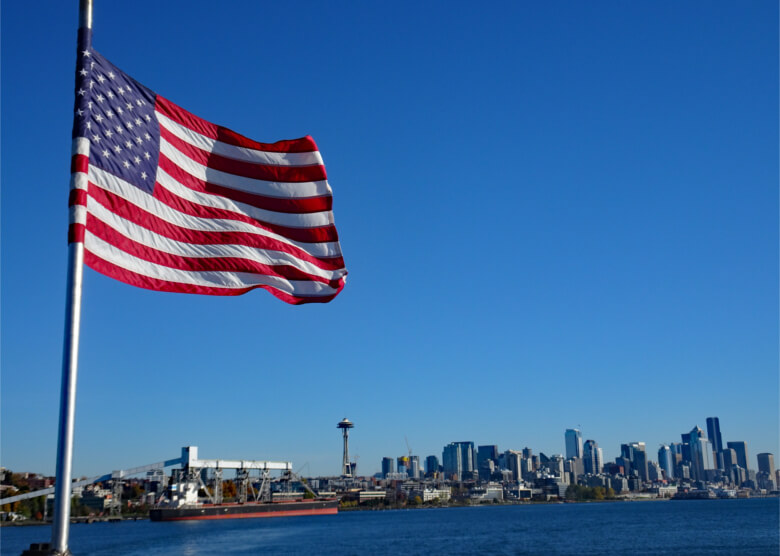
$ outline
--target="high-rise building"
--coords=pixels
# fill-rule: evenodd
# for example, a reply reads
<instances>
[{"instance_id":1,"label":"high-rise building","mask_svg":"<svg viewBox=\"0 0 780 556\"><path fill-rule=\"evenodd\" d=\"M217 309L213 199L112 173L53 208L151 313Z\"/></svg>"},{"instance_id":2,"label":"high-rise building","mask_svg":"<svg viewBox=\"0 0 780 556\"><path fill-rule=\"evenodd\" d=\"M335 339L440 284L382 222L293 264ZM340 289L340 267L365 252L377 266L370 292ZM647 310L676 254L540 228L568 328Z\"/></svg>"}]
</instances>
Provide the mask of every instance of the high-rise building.
<instances>
[{"instance_id":1,"label":"high-rise building","mask_svg":"<svg viewBox=\"0 0 780 556\"><path fill-rule=\"evenodd\" d=\"M690 446L691 458L691 466L692 478L695 480L704 481L709 479L709 473L716 468L714 460L714 454L711 443L707 437L703 435L703 430L701 435L695 433L702 430L696 427L691 432Z\"/></svg>"},{"instance_id":2,"label":"high-rise building","mask_svg":"<svg viewBox=\"0 0 780 556\"><path fill-rule=\"evenodd\" d=\"M648 473L647 462L646 447L644 442L632 442L630 443L621 445L621 457L630 462L631 472L635 471L640 479L644 481L648 481ZM625 471L629 474L629 469Z\"/></svg>"},{"instance_id":3,"label":"high-rise building","mask_svg":"<svg viewBox=\"0 0 780 556\"><path fill-rule=\"evenodd\" d=\"M670 447L666 445L662 445L659 449L658 454L658 463L665 474L667 479L674 479L674 463L672 455L672 451Z\"/></svg>"},{"instance_id":4,"label":"high-rise building","mask_svg":"<svg viewBox=\"0 0 780 556\"><path fill-rule=\"evenodd\" d=\"M436 455L431 455L426 458L425 463L425 471L427 476L432 476L439 471L439 461Z\"/></svg>"},{"instance_id":5,"label":"high-rise building","mask_svg":"<svg viewBox=\"0 0 780 556\"><path fill-rule=\"evenodd\" d=\"M603 465L601 449L598 446L597 442L589 439L585 443L583 449L583 454L584 472L587 474L592 474L594 475L600 473Z\"/></svg>"},{"instance_id":6,"label":"high-rise building","mask_svg":"<svg viewBox=\"0 0 780 556\"><path fill-rule=\"evenodd\" d=\"M734 450L736 452L737 460L738 465L745 470L749 469L748 464L749 459L748 456L747 444L743 441L727 441L727 447Z\"/></svg>"},{"instance_id":7,"label":"high-rise building","mask_svg":"<svg viewBox=\"0 0 780 556\"><path fill-rule=\"evenodd\" d=\"M395 462L394 458L390 457L383 457L382 462L382 474L385 479L389 474L395 473Z\"/></svg>"},{"instance_id":8,"label":"high-rise building","mask_svg":"<svg viewBox=\"0 0 780 556\"><path fill-rule=\"evenodd\" d=\"M415 455L411 455L413 456L409 456L409 465L408 472L409 478L414 479L420 479L420 469L419 456Z\"/></svg>"},{"instance_id":9,"label":"high-rise building","mask_svg":"<svg viewBox=\"0 0 780 556\"><path fill-rule=\"evenodd\" d=\"M477 447L477 458L476 465L480 481L490 481L491 469L497 465L499 456L498 451L498 447L495 445L487 445ZM492 465L488 463L492 461Z\"/></svg>"},{"instance_id":10,"label":"high-rise building","mask_svg":"<svg viewBox=\"0 0 780 556\"><path fill-rule=\"evenodd\" d=\"M566 459L577 458L581 458L583 455L583 446L581 432L577 429L566 429L565 434L565 443Z\"/></svg>"},{"instance_id":11,"label":"high-rise building","mask_svg":"<svg viewBox=\"0 0 780 556\"><path fill-rule=\"evenodd\" d=\"M774 462L774 458L773 454L769 453L761 453L757 455L758 467L759 472L765 473L771 477L775 471Z\"/></svg>"},{"instance_id":12,"label":"high-rise building","mask_svg":"<svg viewBox=\"0 0 780 556\"><path fill-rule=\"evenodd\" d=\"M474 442L453 442L444 447L443 454L443 466L446 479L454 476L456 480L462 480L471 479L475 470L474 463Z\"/></svg>"},{"instance_id":13,"label":"high-rise building","mask_svg":"<svg viewBox=\"0 0 780 556\"><path fill-rule=\"evenodd\" d=\"M706 420L708 438L712 444L714 453L716 454L720 453L724 448L719 424L719 417L708 417Z\"/></svg>"}]
</instances>

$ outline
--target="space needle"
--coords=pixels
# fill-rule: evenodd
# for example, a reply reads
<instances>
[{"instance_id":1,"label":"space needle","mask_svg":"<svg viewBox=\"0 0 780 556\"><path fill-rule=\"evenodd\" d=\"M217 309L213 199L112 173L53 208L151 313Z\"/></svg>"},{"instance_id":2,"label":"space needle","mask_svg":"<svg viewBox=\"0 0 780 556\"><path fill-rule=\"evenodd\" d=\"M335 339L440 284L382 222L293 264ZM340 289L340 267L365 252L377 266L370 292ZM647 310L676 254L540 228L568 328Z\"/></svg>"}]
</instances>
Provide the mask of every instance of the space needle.
<instances>
[{"instance_id":1,"label":"space needle","mask_svg":"<svg viewBox=\"0 0 780 556\"><path fill-rule=\"evenodd\" d=\"M354 428L354 424L345 417L344 419L337 424L337 428L341 429L343 433L343 453L342 472L342 476L347 477L352 477L352 467L349 461L348 444L349 429Z\"/></svg>"}]
</instances>

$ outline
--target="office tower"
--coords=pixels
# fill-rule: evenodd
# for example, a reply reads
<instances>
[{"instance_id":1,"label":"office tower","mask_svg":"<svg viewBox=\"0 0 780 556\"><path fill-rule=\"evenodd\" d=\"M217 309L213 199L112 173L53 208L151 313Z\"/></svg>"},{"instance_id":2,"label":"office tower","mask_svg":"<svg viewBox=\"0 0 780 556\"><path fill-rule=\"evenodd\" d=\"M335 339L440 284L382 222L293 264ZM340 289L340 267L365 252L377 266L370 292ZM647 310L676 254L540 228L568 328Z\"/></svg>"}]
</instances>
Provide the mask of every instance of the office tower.
<instances>
[{"instance_id":1,"label":"office tower","mask_svg":"<svg viewBox=\"0 0 780 556\"><path fill-rule=\"evenodd\" d=\"M443 454L443 464L445 476L448 479L454 476L456 480L466 480L472 478L474 470L474 446L473 442L453 442L444 447Z\"/></svg>"},{"instance_id":2,"label":"office tower","mask_svg":"<svg viewBox=\"0 0 780 556\"><path fill-rule=\"evenodd\" d=\"M736 452L737 460L737 464L742 468L746 470L748 469L748 454L746 442L742 441L731 441L727 442L728 449L732 449Z\"/></svg>"},{"instance_id":3,"label":"office tower","mask_svg":"<svg viewBox=\"0 0 780 556\"><path fill-rule=\"evenodd\" d=\"M409 474L410 460L409 456L401 456L397 458L397 469L398 473L405 473Z\"/></svg>"},{"instance_id":4,"label":"office tower","mask_svg":"<svg viewBox=\"0 0 780 556\"><path fill-rule=\"evenodd\" d=\"M439 471L439 461L436 455L431 455L426 458L425 463L425 468L426 476L432 476Z\"/></svg>"},{"instance_id":5,"label":"office tower","mask_svg":"<svg viewBox=\"0 0 780 556\"><path fill-rule=\"evenodd\" d=\"M775 470L774 463L774 458L773 454L769 453L761 453L757 455L758 467L759 472L765 473L771 477L773 476Z\"/></svg>"},{"instance_id":6,"label":"office tower","mask_svg":"<svg viewBox=\"0 0 780 556\"><path fill-rule=\"evenodd\" d=\"M663 480L663 471L659 465L652 461L647 462L648 470L648 480L654 483L658 482Z\"/></svg>"},{"instance_id":7,"label":"office tower","mask_svg":"<svg viewBox=\"0 0 780 556\"><path fill-rule=\"evenodd\" d=\"M504 459L506 464L506 468L511 472L512 481L519 481L522 479L523 469L523 464L524 460L520 451L508 450L504 454Z\"/></svg>"},{"instance_id":8,"label":"office tower","mask_svg":"<svg viewBox=\"0 0 780 556\"><path fill-rule=\"evenodd\" d=\"M630 462L631 471L635 471L641 480L646 481L648 480L648 474L646 450L644 442L634 442L621 445L621 457ZM626 470L627 475L630 470Z\"/></svg>"},{"instance_id":9,"label":"office tower","mask_svg":"<svg viewBox=\"0 0 780 556\"><path fill-rule=\"evenodd\" d=\"M490 468L494 468L498 461L498 448L494 445L488 445L484 446L479 446L477 450L477 469L480 481L488 481L492 472ZM488 463L488 462L492 462L492 466Z\"/></svg>"},{"instance_id":10,"label":"office tower","mask_svg":"<svg viewBox=\"0 0 780 556\"><path fill-rule=\"evenodd\" d=\"M409 462L408 474L410 479L420 479L420 471L419 456L413 455L408 458Z\"/></svg>"},{"instance_id":11,"label":"office tower","mask_svg":"<svg viewBox=\"0 0 780 556\"><path fill-rule=\"evenodd\" d=\"M583 447L581 433L578 429L566 429L565 434L565 443L566 459L579 458L583 456Z\"/></svg>"},{"instance_id":12,"label":"office tower","mask_svg":"<svg viewBox=\"0 0 780 556\"><path fill-rule=\"evenodd\" d=\"M382 462L382 473L384 478L387 478L388 475L394 473L394 466L395 462L392 457L383 457Z\"/></svg>"},{"instance_id":13,"label":"office tower","mask_svg":"<svg viewBox=\"0 0 780 556\"><path fill-rule=\"evenodd\" d=\"M522 451L523 457L524 459L531 460L533 455L532 450L532 449L528 447L524 447Z\"/></svg>"},{"instance_id":14,"label":"office tower","mask_svg":"<svg viewBox=\"0 0 780 556\"><path fill-rule=\"evenodd\" d=\"M708 438L712 444L713 450L716 454L721 452L724 446L722 440L718 417L708 417L706 420Z\"/></svg>"},{"instance_id":15,"label":"office tower","mask_svg":"<svg viewBox=\"0 0 780 556\"><path fill-rule=\"evenodd\" d=\"M667 479L674 479L674 464L672 451L669 446L663 445L659 448L658 455L658 463L665 474Z\"/></svg>"},{"instance_id":16,"label":"office tower","mask_svg":"<svg viewBox=\"0 0 780 556\"><path fill-rule=\"evenodd\" d=\"M702 481L708 480L709 472L715 469L714 456L711 442L704 436L695 435L692 430L690 446L692 479Z\"/></svg>"},{"instance_id":17,"label":"office tower","mask_svg":"<svg viewBox=\"0 0 780 556\"><path fill-rule=\"evenodd\" d=\"M603 465L601 449L598 446L597 442L593 440L587 440L584 445L583 450L583 456L584 470L585 474L591 474L595 475L600 473Z\"/></svg>"}]
</instances>

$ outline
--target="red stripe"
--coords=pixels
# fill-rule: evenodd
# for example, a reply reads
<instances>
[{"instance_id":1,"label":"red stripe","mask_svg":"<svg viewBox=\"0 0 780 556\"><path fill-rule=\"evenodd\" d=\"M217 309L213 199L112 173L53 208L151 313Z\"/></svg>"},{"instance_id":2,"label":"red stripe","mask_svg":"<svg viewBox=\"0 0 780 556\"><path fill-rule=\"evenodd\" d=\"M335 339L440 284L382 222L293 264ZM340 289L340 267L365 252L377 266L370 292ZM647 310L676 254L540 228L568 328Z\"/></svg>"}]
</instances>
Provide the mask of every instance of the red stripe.
<instances>
[{"instance_id":1,"label":"red stripe","mask_svg":"<svg viewBox=\"0 0 780 556\"><path fill-rule=\"evenodd\" d=\"M90 216L88 220L87 229L96 236L117 248L139 259L170 268L187 271L198 272L240 272L270 276L275 276L291 280L320 282L335 288L339 288L340 280L331 280L318 276L314 276L288 264L276 265L268 265L249 259L233 257L190 257L166 253L136 242L120 233L96 218Z\"/></svg>"},{"instance_id":2,"label":"red stripe","mask_svg":"<svg viewBox=\"0 0 780 556\"><path fill-rule=\"evenodd\" d=\"M343 257L323 258L315 257L302 249L262 235L245 232L200 231L182 228L165 221L118 196L95 186L90 188L90 196L111 212L127 220L165 237L178 241L202 245L233 244L285 252L326 270L337 270L344 267ZM165 191L158 183L154 190L157 197L157 190ZM179 199L171 194L173 199Z\"/></svg>"},{"instance_id":3,"label":"red stripe","mask_svg":"<svg viewBox=\"0 0 780 556\"><path fill-rule=\"evenodd\" d=\"M68 243L83 243L85 235L85 226L82 224L70 224L68 230Z\"/></svg>"},{"instance_id":4,"label":"red stripe","mask_svg":"<svg viewBox=\"0 0 780 556\"><path fill-rule=\"evenodd\" d=\"M292 153L311 152L317 151L317 147L312 137L308 136L299 139L278 141L274 143L260 143L247 138L226 128L211 123L200 118L162 97L157 94L155 109L177 123L205 136L231 145L270 152Z\"/></svg>"},{"instance_id":5,"label":"red stripe","mask_svg":"<svg viewBox=\"0 0 780 556\"><path fill-rule=\"evenodd\" d=\"M69 196L69 206L86 206L88 196L86 191L82 189L71 189Z\"/></svg>"},{"instance_id":6,"label":"red stripe","mask_svg":"<svg viewBox=\"0 0 780 556\"><path fill-rule=\"evenodd\" d=\"M291 213L307 213L329 211L332 207L332 195L296 199L271 197L249 193L201 180L193 176L178 166L161 152L159 156L159 166L179 183L195 191L216 195L259 208L276 212Z\"/></svg>"},{"instance_id":7,"label":"red stripe","mask_svg":"<svg viewBox=\"0 0 780 556\"><path fill-rule=\"evenodd\" d=\"M302 182L321 181L327 179L325 170L323 165L294 166L282 166L261 164L229 158L210 151L203 150L184 141L162 126L160 126L161 137L190 159L211 169L235 175L264 181L293 183Z\"/></svg>"},{"instance_id":8,"label":"red stripe","mask_svg":"<svg viewBox=\"0 0 780 556\"><path fill-rule=\"evenodd\" d=\"M274 296L288 303L296 305L307 303L325 303L336 297L343 287L343 283L338 291L331 295L320 297L296 297L280 291L273 287L261 285L237 289L199 286L161 280L144 276L117 266L100 258L88 250L85 250L85 264L97 272L134 286L157 291L225 296L241 295L254 289L265 289Z\"/></svg>"},{"instance_id":9,"label":"red stripe","mask_svg":"<svg viewBox=\"0 0 780 556\"><path fill-rule=\"evenodd\" d=\"M81 172L84 173L88 173L89 159L86 155L78 154L72 155L71 166L71 173Z\"/></svg>"},{"instance_id":10,"label":"red stripe","mask_svg":"<svg viewBox=\"0 0 780 556\"><path fill-rule=\"evenodd\" d=\"M193 203L174 194L158 183L155 188L153 196L161 202L181 213L207 219L225 219L248 223L259 228L278 234L291 240L305 243L338 242L338 235L334 225L309 228L294 228L263 222L242 213L197 204Z\"/></svg>"}]
</instances>

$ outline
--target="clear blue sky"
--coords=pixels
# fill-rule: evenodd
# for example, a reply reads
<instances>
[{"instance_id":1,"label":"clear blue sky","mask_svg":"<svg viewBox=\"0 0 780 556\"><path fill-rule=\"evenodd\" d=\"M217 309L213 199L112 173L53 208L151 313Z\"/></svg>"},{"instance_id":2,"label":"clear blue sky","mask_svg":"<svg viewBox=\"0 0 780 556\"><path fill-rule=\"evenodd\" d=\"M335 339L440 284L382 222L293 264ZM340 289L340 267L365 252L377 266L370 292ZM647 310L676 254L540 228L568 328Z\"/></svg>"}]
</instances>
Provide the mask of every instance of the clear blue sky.
<instances>
[{"instance_id":1,"label":"clear blue sky","mask_svg":"<svg viewBox=\"0 0 780 556\"><path fill-rule=\"evenodd\" d=\"M613 459L624 441L645 441L650 451L718 415L725 440L747 440L752 467L757 453L778 451L778 10L776 2L427 2L423 3L273 2L171 2L95 0L93 46L115 64L157 92L199 115L263 142L312 134L326 160L349 277L345 291L329 305L292 307L260 290L234 299L157 293L124 285L86 270L73 473L94 474L175 457L182 445L197 444L205 457L291 460L307 474L336 474L340 468L339 420L346 416L356 423L350 441L362 474L378 471L381 457L405 454L405 436L418 455L438 454L447 442L465 440L550 454L564 452L564 429L578 426ZM65 296L67 207L77 12L77 1L2 4L2 466L54 473Z\"/></svg>"}]
</instances>

